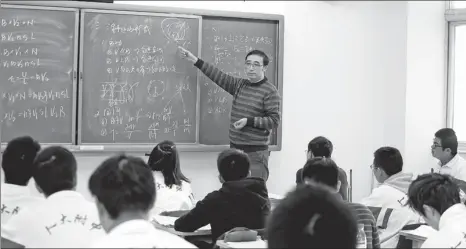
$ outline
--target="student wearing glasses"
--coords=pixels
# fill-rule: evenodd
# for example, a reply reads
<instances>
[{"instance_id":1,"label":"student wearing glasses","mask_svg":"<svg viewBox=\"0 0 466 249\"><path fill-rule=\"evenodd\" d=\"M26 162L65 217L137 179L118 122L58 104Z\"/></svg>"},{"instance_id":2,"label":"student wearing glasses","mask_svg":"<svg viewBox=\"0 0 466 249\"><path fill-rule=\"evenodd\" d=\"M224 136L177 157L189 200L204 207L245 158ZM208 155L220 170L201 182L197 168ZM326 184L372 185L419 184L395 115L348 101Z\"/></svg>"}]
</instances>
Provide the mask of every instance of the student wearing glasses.
<instances>
[{"instance_id":1,"label":"student wearing glasses","mask_svg":"<svg viewBox=\"0 0 466 249\"><path fill-rule=\"evenodd\" d=\"M222 71L213 65L198 58L189 51L179 46L180 55L185 59L191 62L208 77L220 87L233 96L230 118L229 136L230 140L230 147L236 149L241 150L248 154L251 162L251 176L263 178L266 182L269 176L268 161L270 153L268 149L269 138L272 129L278 127L280 120L280 106L281 98L276 87L264 76L269 62L268 56L263 52L259 50L253 50L248 53L245 58L245 71L247 79L234 77L222 72Z\"/></svg>"},{"instance_id":2,"label":"student wearing glasses","mask_svg":"<svg viewBox=\"0 0 466 249\"><path fill-rule=\"evenodd\" d=\"M454 130L450 128L439 129L435 134L435 138L431 147L431 152L433 157L439 160L439 165L433 170L437 173L443 174L447 174L457 179L457 180L466 181L466 162L458 153L458 142L456 134Z\"/></svg>"}]
</instances>

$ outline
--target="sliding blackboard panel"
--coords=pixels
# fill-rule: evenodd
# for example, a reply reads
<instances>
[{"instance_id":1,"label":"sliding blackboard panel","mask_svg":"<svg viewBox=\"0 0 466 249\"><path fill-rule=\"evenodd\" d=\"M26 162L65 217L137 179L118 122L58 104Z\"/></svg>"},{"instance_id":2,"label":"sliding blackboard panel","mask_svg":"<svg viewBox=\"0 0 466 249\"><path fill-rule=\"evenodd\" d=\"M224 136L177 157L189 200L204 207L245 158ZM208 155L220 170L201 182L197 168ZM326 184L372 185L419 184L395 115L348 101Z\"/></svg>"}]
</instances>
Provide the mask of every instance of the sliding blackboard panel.
<instances>
[{"instance_id":1,"label":"sliding blackboard panel","mask_svg":"<svg viewBox=\"0 0 466 249\"><path fill-rule=\"evenodd\" d=\"M223 17L203 17L203 27L202 50L201 58L212 63L225 72L231 75L239 77L246 77L244 69L245 56L250 50L257 49L264 51L270 57L270 62L266 74L269 81L278 87L278 79L277 75L278 69L277 59L278 41L278 21L273 21L229 18ZM201 91L200 94L200 108L201 112L200 121L200 144L221 145L229 144L228 132L229 126L229 116L231 108L232 96L219 87L209 79L202 74L199 78ZM272 134L271 144L276 144L276 130Z\"/></svg>"},{"instance_id":2,"label":"sliding blackboard panel","mask_svg":"<svg viewBox=\"0 0 466 249\"><path fill-rule=\"evenodd\" d=\"M81 93L80 128L80 144L151 144L167 139L180 143L197 143L198 85L197 80L197 70L189 63L179 57L177 47L181 45L197 53L199 48L199 29L200 17L177 15L168 15L137 12L82 10L81 25L81 44L82 54L81 61L83 78L80 84Z\"/></svg>"},{"instance_id":3,"label":"sliding blackboard panel","mask_svg":"<svg viewBox=\"0 0 466 249\"><path fill-rule=\"evenodd\" d=\"M0 94L5 114L1 117L2 123L2 142L7 142L18 136L29 135L42 143L51 143L70 144L74 143L75 133L76 100L75 95L76 83L75 79L77 55L78 12L74 9L20 6L22 7L6 6L2 5L0 9Z\"/></svg>"}]
</instances>

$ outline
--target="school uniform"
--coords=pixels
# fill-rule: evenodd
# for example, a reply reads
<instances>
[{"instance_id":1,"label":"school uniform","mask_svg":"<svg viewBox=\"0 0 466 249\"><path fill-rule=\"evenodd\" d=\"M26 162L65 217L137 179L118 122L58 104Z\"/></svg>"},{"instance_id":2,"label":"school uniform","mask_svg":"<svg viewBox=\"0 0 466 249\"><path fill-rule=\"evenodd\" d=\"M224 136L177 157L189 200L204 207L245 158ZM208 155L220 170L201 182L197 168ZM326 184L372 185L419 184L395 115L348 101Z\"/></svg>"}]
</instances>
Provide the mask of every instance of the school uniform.
<instances>
[{"instance_id":1,"label":"school uniform","mask_svg":"<svg viewBox=\"0 0 466 249\"><path fill-rule=\"evenodd\" d=\"M446 174L463 181L466 181L466 160L462 158L459 154L457 154L446 164L442 166L440 162L435 169L435 172L442 174Z\"/></svg>"},{"instance_id":2,"label":"school uniform","mask_svg":"<svg viewBox=\"0 0 466 249\"><path fill-rule=\"evenodd\" d=\"M407 194L408 189L413 179L413 174L400 172L400 173L393 175L383 183L372 191L370 195L362 200L361 203L369 208L372 212L376 220L379 233L380 242L382 248L396 248L399 240L399 233L405 225L420 223L422 220L421 216L414 212L409 207L405 205L408 199Z\"/></svg>"},{"instance_id":3,"label":"school uniform","mask_svg":"<svg viewBox=\"0 0 466 249\"><path fill-rule=\"evenodd\" d=\"M198 248L182 238L167 232L155 228L149 221L143 220L131 220L120 224L115 227L106 235L92 246L94 248Z\"/></svg>"},{"instance_id":4,"label":"school uniform","mask_svg":"<svg viewBox=\"0 0 466 249\"><path fill-rule=\"evenodd\" d=\"M36 206L23 210L17 215L11 218L4 227L2 231L2 237L23 245L28 248L79 248L88 247L98 238L104 235L104 231L100 225L97 209L94 203L88 201L79 193L75 191L61 191L52 195Z\"/></svg>"},{"instance_id":5,"label":"school uniform","mask_svg":"<svg viewBox=\"0 0 466 249\"><path fill-rule=\"evenodd\" d=\"M23 186L11 184L3 183L1 185L1 218L2 234L3 232L3 227L12 216L15 216L24 209L36 205L46 199L38 197L32 195L28 186Z\"/></svg>"},{"instance_id":6,"label":"school uniform","mask_svg":"<svg viewBox=\"0 0 466 249\"><path fill-rule=\"evenodd\" d=\"M439 222L439 230L429 236L423 244L421 248L466 248L466 206L461 203L449 207L442 215Z\"/></svg>"},{"instance_id":7,"label":"school uniform","mask_svg":"<svg viewBox=\"0 0 466 249\"><path fill-rule=\"evenodd\" d=\"M221 235L230 230L236 227L245 227L251 229L260 229L264 228L266 219L270 212L270 204L267 190L264 179L259 178L247 178L242 180L225 182L219 190L209 193L203 200L199 201L193 209L188 213L176 220L174 226L175 230L185 232L192 232L208 224L211 224L212 237L214 241Z\"/></svg>"},{"instance_id":8,"label":"school uniform","mask_svg":"<svg viewBox=\"0 0 466 249\"><path fill-rule=\"evenodd\" d=\"M194 206L194 199L190 183L183 181L182 180L181 185L173 185L170 187L167 186L164 181L164 176L159 172L154 172L154 176L156 188L156 200L154 208L151 211L151 216L159 214L166 211L191 210Z\"/></svg>"}]
</instances>

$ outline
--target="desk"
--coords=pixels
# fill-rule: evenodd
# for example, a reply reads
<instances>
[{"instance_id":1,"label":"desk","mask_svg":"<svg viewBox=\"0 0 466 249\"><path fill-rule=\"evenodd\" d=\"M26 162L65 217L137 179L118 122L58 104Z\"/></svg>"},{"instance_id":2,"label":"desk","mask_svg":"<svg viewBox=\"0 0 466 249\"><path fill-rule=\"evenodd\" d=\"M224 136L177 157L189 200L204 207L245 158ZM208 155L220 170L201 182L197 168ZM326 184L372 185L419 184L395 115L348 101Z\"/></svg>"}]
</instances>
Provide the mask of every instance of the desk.
<instances>
[{"instance_id":1,"label":"desk","mask_svg":"<svg viewBox=\"0 0 466 249\"><path fill-rule=\"evenodd\" d=\"M413 248L421 248L422 244L425 242L426 238L426 237L419 235L410 233L412 232L410 231L400 231L400 236L404 236L407 239L412 241L413 243Z\"/></svg>"},{"instance_id":2,"label":"desk","mask_svg":"<svg viewBox=\"0 0 466 249\"><path fill-rule=\"evenodd\" d=\"M403 236L407 239L412 241L413 243L413 248L421 248L422 244L425 242L426 238L430 236L431 234L436 232L436 230L429 226L423 225L422 225L417 228L413 230L404 230L400 231L400 236Z\"/></svg>"},{"instance_id":3,"label":"desk","mask_svg":"<svg viewBox=\"0 0 466 249\"><path fill-rule=\"evenodd\" d=\"M221 248L267 248L267 242L263 240L260 239L256 241L244 242L226 242L223 240L217 240L216 244L219 248L223 249Z\"/></svg>"}]
</instances>

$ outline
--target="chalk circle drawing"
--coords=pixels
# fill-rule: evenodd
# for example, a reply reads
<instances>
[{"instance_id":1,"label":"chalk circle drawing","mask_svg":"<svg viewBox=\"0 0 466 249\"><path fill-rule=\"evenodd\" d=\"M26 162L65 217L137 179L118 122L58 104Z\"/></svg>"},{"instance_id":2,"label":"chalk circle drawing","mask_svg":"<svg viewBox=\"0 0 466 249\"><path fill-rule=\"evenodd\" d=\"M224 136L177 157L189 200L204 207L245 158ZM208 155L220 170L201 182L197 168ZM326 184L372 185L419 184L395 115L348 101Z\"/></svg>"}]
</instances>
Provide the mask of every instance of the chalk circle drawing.
<instances>
[{"instance_id":1,"label":"chalk circle drawing","mask_svg":"<svg viewBox=\"0 0 466 249\"><path fill-rule=\"evenodd\" d=\"M162 21L161 26L163 32L167 39L175 41L177 43L184 40L186 35L187 31L189 28L188 24L184 21L177 18L167 18Z\"/></svg>"},{"instance_id":2,"label":"chalk circle drawing","mask_svg":"<svg viewBox=\"0 0 466 249\"><path fill-rule=\"evenodd\" d=\"M165 90L165 82L160 80L150 80L149 85L148 83L147 89L149 97L154 98L156 98L164 94Z\"/></svg>"}]
</instances>

